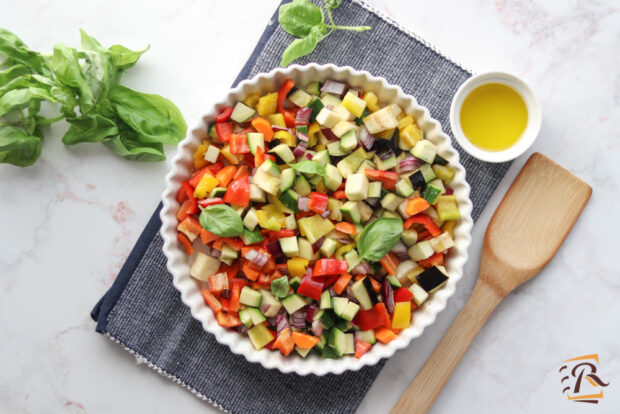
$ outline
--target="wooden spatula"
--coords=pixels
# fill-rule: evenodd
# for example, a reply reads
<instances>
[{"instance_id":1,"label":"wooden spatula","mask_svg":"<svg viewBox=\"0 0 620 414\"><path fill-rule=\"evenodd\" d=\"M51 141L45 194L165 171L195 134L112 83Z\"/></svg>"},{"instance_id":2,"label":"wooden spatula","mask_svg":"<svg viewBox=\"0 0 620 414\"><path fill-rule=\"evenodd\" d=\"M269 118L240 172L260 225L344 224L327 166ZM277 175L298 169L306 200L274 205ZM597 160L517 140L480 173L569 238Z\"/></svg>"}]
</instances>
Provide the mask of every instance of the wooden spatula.
<instances>
[{"instance_id":1,"label":"wooden spatula","mask_svg":"<svg viewBox=\"0 0 620 414\"><path fill-rule=\"evenodd\" d=\"M471 297L438 346L393 409L392 414L415 414L427 412L490 314L503 298L511 291L537 274L554 256L590 198L592 191L590 186L545 156L535 152L529 159L508 191L488 225L483 245L479 276Z\"/></svg>"}]
</instances>

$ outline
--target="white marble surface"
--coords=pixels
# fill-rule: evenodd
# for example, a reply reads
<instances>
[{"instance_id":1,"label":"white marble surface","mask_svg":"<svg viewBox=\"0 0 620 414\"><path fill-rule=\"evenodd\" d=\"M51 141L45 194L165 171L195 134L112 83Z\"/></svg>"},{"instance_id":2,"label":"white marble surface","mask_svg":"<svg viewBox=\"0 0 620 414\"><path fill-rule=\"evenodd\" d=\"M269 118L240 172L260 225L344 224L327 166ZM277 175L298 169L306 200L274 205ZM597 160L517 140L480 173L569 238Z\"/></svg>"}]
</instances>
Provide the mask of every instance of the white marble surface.
<instances>
[{"instance_id":1,"label":"white marble surface","mask_svg":"<svg viewBox=\"0 0 620 414\"><path fill-rule=\"evenodd\" d=\"M440 2L372 1L375 5L475 72L499 68L514 71L532 82L544 109L543 128L534 149L558 161L592 185L594 196L561 250L542 274L509 296L491 317L434 405L432 412L519 413L523 412L604 413L620 412L620 271L617 263L619 220L617 216L620 168L620 15L618 2L483 0ZM0 413L83 412L216 412L208 405L144 366L137 366L129 354L96 333L88 315L94 303L111 284L158 201L167 169L166 163L145 165L119 160L97 145L67 148L59 141L66 126L59 123L47 134L42 157L34 167L23 169L0 165ZM151 43L151 49L125 77L127 85L167 96L179 105L190 125L210 102L223 95L248 56L278 2L274 1L178 1L172 2L1 0L2 26L12 29L36 50L51 50L55 42L77 45L81 26L105 44L120 43L136 49ZM474 229L471 259L456 293L430 330L390 360L360 407L359 413L386 413L430 354L463 305L473 286L484 229L500 199L527 157L518 158ZM598 352L602 378L611 382L598 406L570 402L562 395L558 370L562 359Z\"/></svg>"}]
</instances>

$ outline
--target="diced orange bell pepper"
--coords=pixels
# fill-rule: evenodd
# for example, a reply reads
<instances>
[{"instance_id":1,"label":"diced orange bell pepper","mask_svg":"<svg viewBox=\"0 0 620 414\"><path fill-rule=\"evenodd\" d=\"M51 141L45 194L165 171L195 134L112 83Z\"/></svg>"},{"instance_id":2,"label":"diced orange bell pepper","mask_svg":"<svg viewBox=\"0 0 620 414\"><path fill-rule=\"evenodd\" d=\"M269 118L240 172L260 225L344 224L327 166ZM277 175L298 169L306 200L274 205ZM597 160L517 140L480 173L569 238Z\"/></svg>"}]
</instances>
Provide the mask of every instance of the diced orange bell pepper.
<instances>
[{"instance_id":1,"label":"diced orange bell pepper","mask_svg":"<svg viewBox=\"0 0 620 414\"><path fill-rule=\"evenodd\" d=\"M312 348L319 342L319 338L315 336L310 335L299 332L292 332L292 338L294 342L298 347L307 349Z\"/></svg>"},{"instance_id":2,"label":"diced orange bell pepper","mask_svg":"<svg viewBox=\"0 0 620 414\"><path fill-rule=\"evenodd\" d=\"M279 349L283 355L287 356L293 351L295 344L292 337L290 328L285 328L278 336L272 347L274 349Z\"/></svg>"}]
</instances>

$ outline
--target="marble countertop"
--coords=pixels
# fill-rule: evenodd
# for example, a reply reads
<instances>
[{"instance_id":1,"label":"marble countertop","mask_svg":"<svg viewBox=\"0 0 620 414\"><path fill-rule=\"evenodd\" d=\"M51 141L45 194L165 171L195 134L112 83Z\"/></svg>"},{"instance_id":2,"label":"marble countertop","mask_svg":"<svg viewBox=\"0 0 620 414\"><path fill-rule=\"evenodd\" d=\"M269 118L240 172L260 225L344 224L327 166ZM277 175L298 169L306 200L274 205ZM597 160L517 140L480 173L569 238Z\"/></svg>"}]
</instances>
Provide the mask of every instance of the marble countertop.
<instances>
[{"instance_id":1,"label":"marble countertop","mask_svg":"<svg viewBox=\"0 0 620 414\"><path fill-rule=\"evenodd\" d=\"M432 413L471 412L487 413L556 412L620 412L620 271L616 260L620 219L613 211L620 203L620 10L617 2L470 0L447 2L375 1L371 3L473 71L505 69L522 75L535 88L544 109L543 127L533 150L545 153L592 185L593 197L553 262L537 277L515 291L494 312L435 403ZM168 164L137 164L117 159L100 146L66 147L59 141L67 125L56 123L46 137L41 158L35 166L23 169L0 164L0 412L22 413L213 412L217 410L146 367L136 365L134 358L114 343L96 334L88 312L113 281L159 199ZM56 41L77 46L81 26L106 45L121 43L136 50L151 43L151 48L125 77L127 85L166 96L178 104L190 125L215 98L223 96L253 48L278 1L180 1L170 2L3 0L3 24L36 50L51 50ZM527 157L518 158L475 227L469 261L457 291L432 327L389 361L359 408L360 413L386 413L411 381L456 316L473 289L484 230L495 208ZM570 402L563 393L558 371L564 359L598 353L600 378L611 383L598 406Z\"/></svg>"}]
</instances>

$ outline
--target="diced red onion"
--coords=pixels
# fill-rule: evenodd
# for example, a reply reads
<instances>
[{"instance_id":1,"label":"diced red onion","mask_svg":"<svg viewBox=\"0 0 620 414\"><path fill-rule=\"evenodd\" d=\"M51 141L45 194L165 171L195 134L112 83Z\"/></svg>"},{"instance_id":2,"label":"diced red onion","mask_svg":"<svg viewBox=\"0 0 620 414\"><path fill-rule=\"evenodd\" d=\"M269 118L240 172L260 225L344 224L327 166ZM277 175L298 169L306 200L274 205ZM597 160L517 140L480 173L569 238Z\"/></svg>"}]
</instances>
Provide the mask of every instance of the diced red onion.
<instances>
[{"instance_id":1,"label":"diced red onion","mask_svg":"<svg viewBox=\"0 0 620 414\"><path fill-rule=\"evenodd\" d=\"M447 187L445 190L445 195L453 195L454 193L454 192L453 188Z\"/></svg>"},{"instance_id":2,"label":"diced red onion","mask_svg":"<svg viewBox=\"0 0 620 414\"><path fill-rule=\"evenodd\" d=\"M297 145L295 149L293 150L293 154L295 157L299 157L303 155L305 152L307 148L307 142L300 140Z\"/></svg>"},{"instance_id":3,"label":"diced red onion","mask_svg":"<svg viewBox=\"0 0 620 414\"><path fill-rule=\"evenodd\" d=\"M310 200L310 198L308 197L299 197L298 200L298 209L302 211L306 212L310 211L308 207Z\"/></svg>"},{"instance_id":4,"label":"diced red onion","mask_svg":"<svg viewBox=\"0 0 620 414\"><path fill-rule=\"evenodd\" d=\"M331 210L326 210L325 212L321 213L321 217L326 218L328 218L331 214Z\"/></svg>"},{"instance_id":5,"label":"diced red onion","mask_svg":"<svg viewBox=\"0 0 620 414\"><path fill-rule=\"evenodd\" d=\"M216 249L212 249L210 255L215 258L219 258L221 255L221 251Z\"/></svg>"},{"instance_id":6,"label":"diced red onion","mask_svg":"<svg viewBox=\"0 0 620 414\"><path fill-rule=\"evenodd\" d=\"M267 312L270 309L271 305L269 304L262 304L261 306L261 310L263 313L263 314Z\"/></svg>"},{"instance_id":7,"label":"diced red onion","mask_svg":"<svg viewBox=\"0 0 620 414\"><path fill-rule=\"evenodd\" d=\"M304 107L306 108L300 108L297 113L296 115L295 124L304 125L310 124L309 123L310 117L312 112L312 108L308 107Z\"/></svg>"},{"instance_id":8,"label":"diced red onion","mask_svg":"<svg viewBox=\"0 0 620 414\"><path fill-rule=\"evenodd\" d=\"M244 334L248 332L248 328L243 324L241 324L237 326L232 329L240 333Z\"/></svg>"},{"instance_id":9,"label":"diced red onion","mask_svg":"<svg viewBox=\"0 0 620 414\"><path fill-rule=\"evenodd\" d=\"M257 267L262 268L267 262L269 258L266 254L263 253L253 249L251 249L246 253L245 258L249 261L256 265Z\"/></svg>"},{"instance_id":10,"label":"diced red onion","mask_svg":"<svg viewBox=\"0 0 620 414\"><path fill-rule=\"evenodd\" d=\"M311 330L314 335L318 337L320 337L323 333L324 329L320 322L320 320L317 320L312 322Z\"/></svg>"},{"instance_id":11,"label":"diced red onion","mask_svg":"<svg viewBox=\"0 0 620 414\"><path fill-rule=\"evenodd\" d=\"M249 176L248 179L248 180L250 184L253 184L253 176Z\"/></svg>"},{"instance_id":12,"label":"diced red onion","mask_svg":"<svg viewBox=\"0 0 620 414\"><path fill-rule=\"evenodd\" d=\"M332 130L328 128L325 128L321 129L321 131L328 140L335 141L339 140L340 138L334 134Z\"/></svg>"},{"instance_id":13,"label":"diced red onion","mask_svg":"<svg viewBox=\"0 0 620 414\"><path fill-rule=\"evenodd\" d=\"M306 309L306 320L308 323L312 323L313 321L314 316L317 309L318 308L316 304L310 304Z\"/></svg>"},{"instance_id":14,"label":"diced red onion","mask_svg":"<svg viewBox=\"0 0 620 414\"><path fill-rule=\"evenodd\" d=\"M297 105L293 103L288 99L284 99L282 102L282 105L284 109L289 109L293 110L298 107Z\"/></svg>"},{"instance_id":15,"label":"diced red onion","mask_svg":"<svg viewBox=\"0 0 620 414\"><path fill-rule=\"evenodd\" d=\"M285 329L290 328L290 326L286 316L285 313L278 313L276 316L276 330L278 335Z\"/></svg>"},{"instance_id":16,"label":"diced red onion","mask_svg":"<svg viewBox=\"0 0 620 414\"><path fill-rule=\"evenodd\" d=\"M392 253L396 255L398 259L403 260L407 259L409 258L407 246L401 241L398 241L395 245L391 250Z\"/></svg>"},{"instance_id":17,"label":"diced red onion","mask_svg":"<svg viewBox=\"0 0 620 414\"><path fill-rule=\"evenodd\" d=\"M316 242L312 244L313 252L314 253L316 253L320 248L325 238L324 236L320 238L316 241Z\"/></svg>"},{"instance_id":18,"label":"diced red onion","mask_svg":"<svg viewBox=\"0 0 620 414\"><path fill-rule=\"evenodd\" d=\"M297 132L297 136L299 140L306 143L309 142L309 138L306 134L299 132Z\"/></svg>"},{"instance_id":19,"label":"diced red onion","mask_svg":"<svg viewBox=\"0 0 620 414\"><path fill-rule=\"evenodd\" d=\"M309 153L306 153L306 157L308 160L312 160L313 158L313 154Z\"/></svg>"},{"instance_id":20,"label":"diced red onion","mask_svg":"<svg viewBox=\"0 0 620 414\"><path fill-rule=\"evenodd\" d=\"M379 198L368 198L364 201L368 204L373 207L376 207L378 204L380 200Z\"/></svg>"},{"instance_id":21,"label":"diced red onion","mask_svg":"<svg viewBox=\"0 0 620 414\"><path fill-rule=\"evenodd\" d=\"M421 160L413 156L407 156L399 162L399 172L407 172L412 171L420 167L423 163Z\"/></svg>"},{"instance_id":22,"label":"diced red onion","mask_svg":"<svg viewBox=\"0 0 620 414\"><path fill-rule=\"evenodd\" d=\"M224 289L220 294L223 299L230 299L232 293L230 289Z\"/></svg>"},{"instance_id":23,"label":"diced red onion","mask_svg":"<svg viewBox=\"0 0 620 414\"><path fill-rule=\"evenodd\" d=\"M369 264L365 262L362 262L352 269L351 272L352 275L364 274L368 274L369 273L371 269Z\"/></svg>"},{"instance_id":24,"label":"diced red onion","mask_svg":"<svg viewBox=\"0 0 620 414\"><path fill-rule=\"evenodd\" d=\"M344 83L331 80L327 80L323 85L321 89L321 92L333 94L342 97L347 91L348 85Z\"/></svg>"},{"instance_id":25,"label":"diced red onion","mask_svg":"<svg viewBox=\"0 0 620 414\"><path fill-rule=\"evenodd\" d=\"M359 140L362 145L366 150L370 151L375 141L375 137L371 134L369 132L365 126L361 126L361 128L359 128L359 135L358 133Z\"/></svg>"},{"instance_id":26,"label":"diced red onion","mask_svg":"<svg viewBox=\"0 0 620 414\"><path fill-rule=\"evenodd\" d=\"M277 326L277 317L273 316L275 317L267 317L267 322L271 327L276 328Z\"/></svg>"},{"instance_id":27,"label":"diced red onion","mask_svg":"<svg viewBox=\"0 0 620 414\"><path fill-rule=\"evenodd\" d=\"M382 296L389 314L392 315L394 312L395 303L394 302L394 295L392 287L387 278L384 278L382 286Z\"/></svg>"},{"instance_id":28,"label":"diced red onion","mask_svg":"<svg viewBox=\"0 0 620 414\"><path fill-rule=\"evenodd\" d=\"M330 295L332 297L338 296L337 295L334 289L332 288L334 287L330 287L329 289Z\"/></svg>"},{"instance_id":29,"label":"diced red onion","mask_svg":"<svg viewBox=\"0 0 620 414\"><path fill-rule=\"evenodd\" d=\"M272 127L273 132L278 131L288 131L288 129L287 127L283 127L275 125L270 126Z\"/></svg>"},{"instance_id":30,"label":"diced red onion","mask_svg":"<svg viewBox=\"0 0 620 414\"><path fill-rule=\"evenodd\" d=\"M267 250L274 258L275 259L280 257L284 254L283 253L281 249L279 241L278 242L277 240L266 244L266 248Z\"/></svg>"},{"instance_id":31,"label":"diced red onion","mask_svg":"<svg viewBox=\"0 0 620 414\"><path fill-rule=\"evenodd\" d=\"M303 329L306 327L305 320L306 322L307 313L304 308L295 312L291 315L291 324L296 328Z\"/></svg>"}]
</instances>

